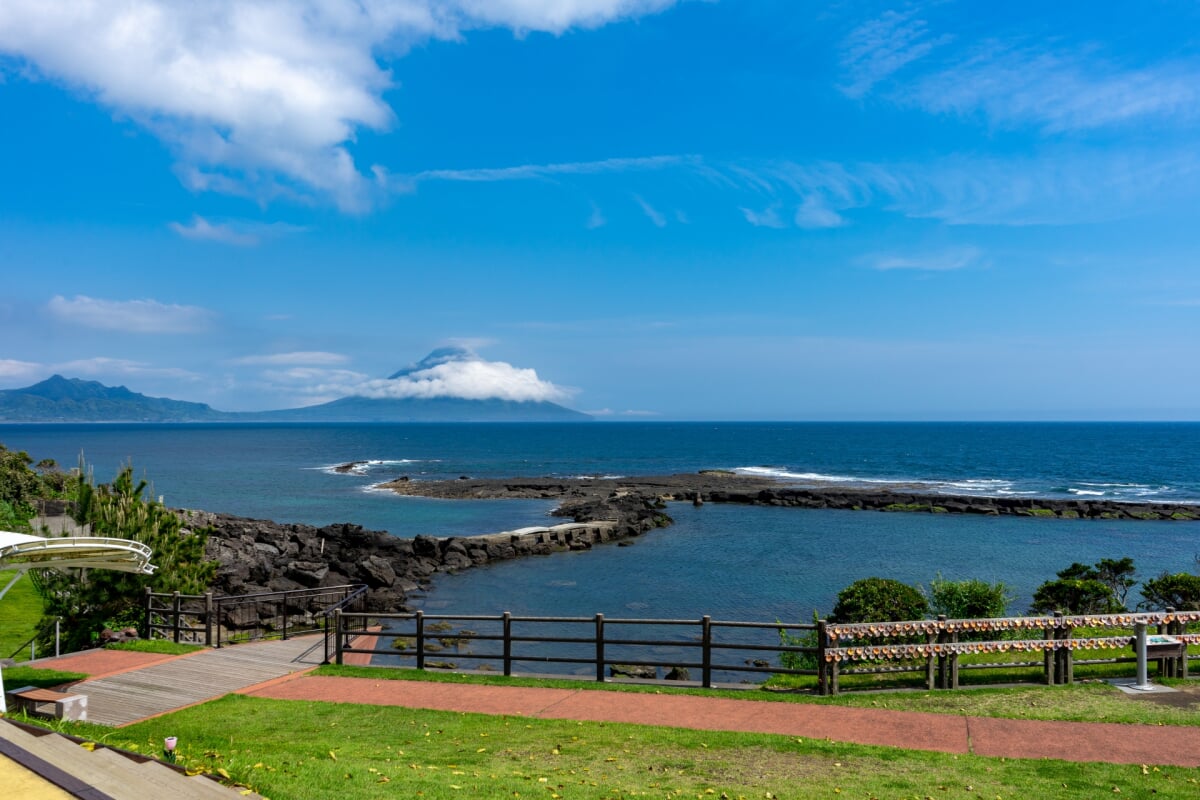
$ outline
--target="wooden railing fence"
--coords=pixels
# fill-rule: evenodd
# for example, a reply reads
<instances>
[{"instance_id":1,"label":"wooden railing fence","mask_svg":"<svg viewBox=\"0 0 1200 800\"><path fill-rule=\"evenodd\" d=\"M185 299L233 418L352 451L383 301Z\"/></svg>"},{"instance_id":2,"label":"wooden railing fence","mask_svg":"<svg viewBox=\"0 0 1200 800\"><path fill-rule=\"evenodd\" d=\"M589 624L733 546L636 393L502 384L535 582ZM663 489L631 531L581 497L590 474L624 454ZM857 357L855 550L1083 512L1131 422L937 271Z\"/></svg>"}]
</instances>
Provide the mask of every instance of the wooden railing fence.
<instances>
[{"instance_id":1,"label":"wooden railing fence","mask_svg":"<svg viewBox=\"0 0 1200 800\"><path fill-rule=\"evenodd\" d=\"M144 632L147 638L169 639L177 643L189 643L220 647L227 644L267 638L283 638L308 633L325 632L328 636L333 619L324 612L335 606L361 609L362 605L350 606L346 603L363 603L366 586L354 584L233 596L193 595L146 592L144 607Z\"/></svg>"},{"instance_id":2,"label":"wooden railing fence","mask_svg":"<svg viewBox=\"0 0 1200 800\"><path fill-rule=\"evenodd\" d=\"M497 616L433 614L418 612L401 614L373 614L368 617L384 629L377 638L390 640L389 646L354 647L348 635L339 635L335 658L340 665L349 653L399 657L413 661L418 670L437 665L449 644L462 655L462 643L492 643L490 650L466 652L463 657L497 665L504 675L512 675L516 664L587 665L597 681L604 681L616 673L628 674L642 668L673 670L678 677L698 672L700 686L713 687L714 675L722 673L818 675L819 647L780 643L764 644L763 639L779 641L779 631L814 632L824 625L718 621L706 616L697 620L608 618L599 613L591 617L539 617L517 616L507 612ZM762 655L778 656L783 653L809 657L813 668L790 668L773 664ZM339 632L361 628L365 614L335 612ZM455 628L450 622L490 627L489 632ZM662 630L679 631L678 635L663 639ZM750 640L736 635L751 632Z\"/></svg>"},{"instance_id":3,"label":"wooden railing fence","mask_svg":"<svg viewBox=\"0 0 1200 800\"><path fill-rule=\"evenodd\" d=\"M1200 643L1200 634L1187 634L1187 624L1200 621L1200 611L971 619L945 619L873 623L837 624L822 620L812 624L792 624L718 621L706 616L696 620L622 619L604 617L544 617L429 614L362 614L334 610L337 664L351 653L390 657L396 663L410 662L417 668L448 667L447 655L498 666L504 675L512 675L516 664L587 665L598 682L640 667L672 672L677 677L698 671L700 687L713 687L715 674L815 675L818 694L837 694L841 676L923 673L927 688L958 689L960 669L1040 670L1045 684L1072 683L1076 665L1137 663L1136 636L1138 625L1172 639L1172 644L1151 642L1146 653L1164 677L1189 677L1187 645ZM382 628L373 645L356 646L355 634L364 630L369 620ZM1031 660L1014 660L1008 654L1031 653ZM482 632L457 626L465 624L488 628ZM488 644L491 649L473 650L475 642ZM749 639L735 637L734 632L757 634ZM796 644L807 633L814 644ZM680 632L663 639L662 630Z\"/></svg>"}]
</instances>

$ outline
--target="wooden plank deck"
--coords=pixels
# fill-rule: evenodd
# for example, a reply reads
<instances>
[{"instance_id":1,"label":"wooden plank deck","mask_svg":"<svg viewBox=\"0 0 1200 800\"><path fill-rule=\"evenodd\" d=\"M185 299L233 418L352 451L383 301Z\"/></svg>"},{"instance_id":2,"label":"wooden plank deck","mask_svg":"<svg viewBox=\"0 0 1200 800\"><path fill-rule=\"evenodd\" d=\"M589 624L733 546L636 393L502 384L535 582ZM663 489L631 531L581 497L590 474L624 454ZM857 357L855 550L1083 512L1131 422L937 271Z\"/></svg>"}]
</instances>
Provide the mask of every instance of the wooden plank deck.
<instances>
[{"instance_id":1,"label":"wooden plank deck","mask_svg":"<svg viewBox=\"0 0 1200 800\"><path fill-rule=\"evenodd\" d=\"M119 726L207 700L318 665L323 657L323 637L318 635L275 641L248 643L207 650L192 655L129 672L79 683L70 689L73 693L88 695L88 721L104 725Z\"/></svg>"}]
</instances>

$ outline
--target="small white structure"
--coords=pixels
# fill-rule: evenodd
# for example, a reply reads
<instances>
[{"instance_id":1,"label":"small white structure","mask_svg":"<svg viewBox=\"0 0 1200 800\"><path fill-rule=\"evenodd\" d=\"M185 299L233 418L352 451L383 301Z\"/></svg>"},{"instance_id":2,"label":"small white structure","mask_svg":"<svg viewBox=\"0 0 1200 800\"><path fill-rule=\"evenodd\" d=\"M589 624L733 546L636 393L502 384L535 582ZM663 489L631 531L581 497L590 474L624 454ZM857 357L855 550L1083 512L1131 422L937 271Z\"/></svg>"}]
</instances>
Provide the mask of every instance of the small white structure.
<instances>
[{"instance_id":1,"label":"small white structure","mask_svg":"<svg viewBox=\"0 0 1200 800\"><path fill-rule=\"evenodd\" d=\"M23 574L30 569L98 568L152 575L156 567L149 563L152 553L151 548L139 542L124 539L78 536L49 538L0 530L0 570L16 569L17 573L0 592L1 599ZM3 692L3 676L0 670L0 713L8 712Z\"/></svg>"}]
</instances>

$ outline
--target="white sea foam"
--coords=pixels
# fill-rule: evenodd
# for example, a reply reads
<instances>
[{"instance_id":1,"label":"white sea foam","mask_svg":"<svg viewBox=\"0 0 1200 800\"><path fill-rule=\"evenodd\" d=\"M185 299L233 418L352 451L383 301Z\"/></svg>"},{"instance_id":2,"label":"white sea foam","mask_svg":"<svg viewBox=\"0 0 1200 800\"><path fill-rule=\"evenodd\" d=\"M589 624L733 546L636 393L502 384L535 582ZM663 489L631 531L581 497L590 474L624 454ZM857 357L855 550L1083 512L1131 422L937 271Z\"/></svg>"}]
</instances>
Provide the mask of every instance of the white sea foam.
<instances>
[{"instance_id":1,"label":"white sea foam","mask_svg":"<svg viewBox=\"0 0 1200 800\"><path fill-rule=\"evenodd\" d=\"M364 476L370 474L375 468L395 466L418 463L423 463L419 459L371 459L366 460L325 465L308 468L319 470L328 474L350 474L358 476ZM348 469L341 469L348 463L353 465Z\"/></svg>"},{"instance_id":2,"label":"white sea foam","mask_svg":"<svg viewBox=\"0 0 1200 800\"><path fill-rule=\"evenodd\" d=\"M834 475L806 472L808 473L792 472L786 468L767 466L758 466L754 467L740 467L733 469L735 473L751 476L766 477L794 481L804 481L826 483L893 484L901 481L890 479L874 479L850 476Z\"/></svg>"}]
</instances>

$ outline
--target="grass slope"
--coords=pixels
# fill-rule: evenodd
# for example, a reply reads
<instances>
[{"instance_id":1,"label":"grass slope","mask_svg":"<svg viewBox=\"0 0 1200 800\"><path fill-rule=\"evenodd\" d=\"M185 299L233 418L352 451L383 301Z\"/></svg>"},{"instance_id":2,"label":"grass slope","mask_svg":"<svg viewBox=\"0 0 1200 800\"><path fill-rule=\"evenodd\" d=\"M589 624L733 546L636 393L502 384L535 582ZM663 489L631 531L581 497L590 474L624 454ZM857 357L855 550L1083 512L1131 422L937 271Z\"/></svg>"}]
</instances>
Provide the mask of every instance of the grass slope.
<instances>
[{"instance_id":1,"label":"grass slope","mask_svg":"<svg viewBox=\"0 0 1200 800\"><path fill-rule=\"evenodd\" d=\"M957 798L1090 798L1117 793L1132 798L1200 796L1200 770L994 759L857 746L779 736L705 732L667 728L520 718L326 703L270 700L235 695L117 730L88 726L63 726L113 744L157 755L165 736L178 736L181 759L186 765L224 774L275 800L323 798L544 798L548 800L609 800L638 797L677 798Z\"/></svg>"},{"instance_id":2,"label":"grass slope","mask_svg":"<svg viewBox=\"0 0 1200 800\"><path fill-rule=\"evenodd\" d=\"M14 658L19 661L28 660L29 652L27 642L36 634L36 627L43 614L43 602L34 589L31 579L26 574L14 585L0 601L0 658ZM16 571L0 571L0 589L9 583Z\"/></svg>"}]
</instances>

